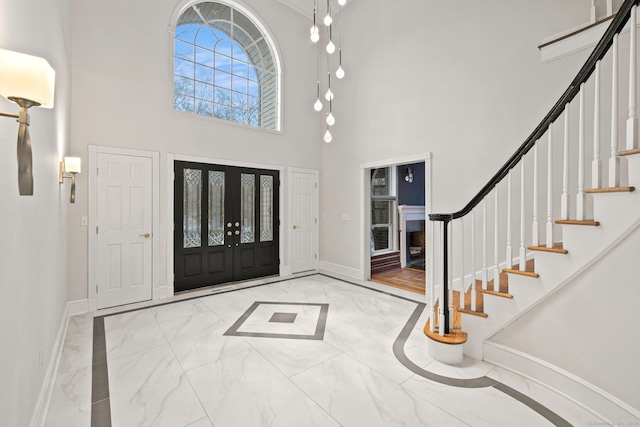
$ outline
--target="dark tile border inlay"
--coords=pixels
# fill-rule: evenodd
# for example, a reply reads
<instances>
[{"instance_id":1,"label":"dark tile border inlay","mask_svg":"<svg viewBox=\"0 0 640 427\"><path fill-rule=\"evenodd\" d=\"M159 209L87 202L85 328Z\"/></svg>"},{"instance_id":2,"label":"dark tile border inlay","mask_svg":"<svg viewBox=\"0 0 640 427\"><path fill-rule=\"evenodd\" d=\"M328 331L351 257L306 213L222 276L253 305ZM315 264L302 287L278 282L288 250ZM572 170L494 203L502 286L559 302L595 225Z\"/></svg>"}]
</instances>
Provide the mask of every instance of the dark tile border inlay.
<instances>
[{"instance_id":1,"label":"dark tile border inlay","mask_svg":"<svg viewBox=\"0 0 640 427\"><path fill-rule=\"evenodd\" d=\"M111 420L109 395L108 372L104 323L104 317L94 317L93 326L93 344L92 367L92 387L91 410L91 427L111 427Z\"/></svg>"},{"instance_id":2,"label":"dark tile border inlay","mask_svg":"<svg viewBox=\"0 0 640 427\"><path fill-rule=\"evenodd\" d=\"M258 337L265 338L279 338L290 339L313 340L323 340L326 324L329 304L323 303L310 303L288 302L267 302L261 301L259 302L254 302L251 306L223 335L228 336ZM270 333L248 332L239 332L238 330L243 324L260 305L284 305L307 306L315 306L320 307L320 311L314 334L286 334Z\"/></svg>"}]
</instances>

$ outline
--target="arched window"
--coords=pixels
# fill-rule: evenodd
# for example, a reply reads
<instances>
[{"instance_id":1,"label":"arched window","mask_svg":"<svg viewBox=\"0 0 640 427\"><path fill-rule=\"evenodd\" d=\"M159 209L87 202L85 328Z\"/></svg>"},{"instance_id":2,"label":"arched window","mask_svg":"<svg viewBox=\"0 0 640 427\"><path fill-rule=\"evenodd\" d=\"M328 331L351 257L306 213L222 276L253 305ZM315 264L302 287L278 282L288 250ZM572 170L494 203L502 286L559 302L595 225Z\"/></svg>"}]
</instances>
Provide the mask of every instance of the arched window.
<instances>
[{"instance_id":1,"label":"arched window","mask_svg":"<svg viewBox=\"0 0 640 427\"><path fill-rule=\"evenodd\" d=\"M174 109L217 118L273 130L280 130L279 105L279 71L274 50L265 35L247 15L226 4L215 2L203 2L194 4L183 11L176 24L174 46Z\"/></svg>"}]
</instances>

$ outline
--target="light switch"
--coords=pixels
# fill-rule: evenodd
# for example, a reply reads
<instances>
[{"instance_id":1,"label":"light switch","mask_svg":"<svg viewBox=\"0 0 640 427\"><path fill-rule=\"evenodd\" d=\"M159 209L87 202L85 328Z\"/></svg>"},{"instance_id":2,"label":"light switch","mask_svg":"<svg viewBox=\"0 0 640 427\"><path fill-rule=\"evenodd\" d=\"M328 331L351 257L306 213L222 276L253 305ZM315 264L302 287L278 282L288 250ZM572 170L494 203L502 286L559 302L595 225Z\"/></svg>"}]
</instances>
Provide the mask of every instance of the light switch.
<instances>
[{"instance_id":1,"label":"light switch","mask_svg":"<svg viewBox=\"0 0 640 427\"><path fill-rule=\"evenodd\" d=\"M350 214L343 213L341 217L342 220L345 221L349 221L350 219Z\"/></svg>"}]
</instances>

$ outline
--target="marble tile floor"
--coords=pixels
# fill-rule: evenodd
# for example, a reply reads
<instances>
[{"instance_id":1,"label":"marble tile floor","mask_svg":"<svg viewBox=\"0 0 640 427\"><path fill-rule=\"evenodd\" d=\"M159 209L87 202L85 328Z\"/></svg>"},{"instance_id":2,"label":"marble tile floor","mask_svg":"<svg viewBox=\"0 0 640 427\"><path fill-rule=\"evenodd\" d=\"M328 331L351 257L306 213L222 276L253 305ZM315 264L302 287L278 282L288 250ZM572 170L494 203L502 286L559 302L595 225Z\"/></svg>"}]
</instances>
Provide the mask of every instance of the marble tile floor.
<instances>
[{"instance_id":1,"label":"marble tile floor","mask_svg":"<svg viewBox=\"0 0 640 427\"><path fill-rule=\"evenodd\" d=\"M151 426L190 427L259 426L542 426L555 424L517 398L521 393L543 405L545 413L574 426L602 422L590 412L539 384L487 363L466 359L461 365L449 366L430 359L426 351L427 339L421 330L427 318L423 297L367 282L350 283L319 273L287 280L250 282L235 290L184 294L162 305L145 304L70 317L47 417L47 427ZM426 379L424 372L455 379L482 378L507 385L511 395L494 387L473 388L457 387ZM411 369L394 355L393 346L399 339L407 359L418 369ZM95 360L94 341L102 343L106 361Z\"/></svg>"}]
</instances>

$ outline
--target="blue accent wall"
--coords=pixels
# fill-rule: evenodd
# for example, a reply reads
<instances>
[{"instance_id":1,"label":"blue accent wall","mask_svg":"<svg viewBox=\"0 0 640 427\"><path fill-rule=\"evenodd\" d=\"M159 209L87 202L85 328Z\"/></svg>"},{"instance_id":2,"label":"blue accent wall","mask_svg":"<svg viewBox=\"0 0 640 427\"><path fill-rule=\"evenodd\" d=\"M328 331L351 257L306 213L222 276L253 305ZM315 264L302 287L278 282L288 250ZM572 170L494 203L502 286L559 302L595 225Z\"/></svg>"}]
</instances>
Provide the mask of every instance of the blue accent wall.
<instances>
[{"instance_id":1,"label":"blue accent wall","mask_svg":"<svg viewBox=\"0 0 640 427\"><path fill-rule=\"evenodd\" d=\"M417 163L397 166L397 179L398 183L397 196L398 205L425 206L425 162ZM414 173L413 182L409 183L405 181L405 177L408 173L407 170L410 166L414 168Z\"/></svg>"}]
</instances>

